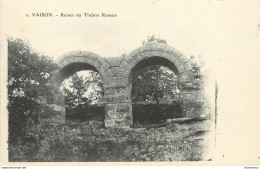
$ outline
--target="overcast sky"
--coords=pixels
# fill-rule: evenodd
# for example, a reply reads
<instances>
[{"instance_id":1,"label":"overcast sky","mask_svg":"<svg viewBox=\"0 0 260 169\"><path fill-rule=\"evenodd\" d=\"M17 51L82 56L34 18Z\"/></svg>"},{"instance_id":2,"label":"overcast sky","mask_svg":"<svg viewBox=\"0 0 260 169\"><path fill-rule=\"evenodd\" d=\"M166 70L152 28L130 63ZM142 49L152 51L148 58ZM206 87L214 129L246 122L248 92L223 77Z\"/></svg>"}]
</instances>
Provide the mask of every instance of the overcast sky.
<instances>
[{"instance_id":1,"label":"overcast sky","mask_svg":"<svg viewBox=\"0 0 260 169\"><path fill-rule=\"evenodd\" d=\"M98 54L103 57L115 57L119 56L123 53L128 53L141 46L143 40L152 35L156 35L166 40L169 44L187 55L206 55L210 57L215 49L216 29L223 29L219 27L219 20L223 17L218 11L220 7L215 6L210 3L176 3L150 2L146 1L142 3L133 2L111 3L109 7L106 3L83 3L79 4L75 3L63 3L63 5L56 3L41 3L38 1L30 5L27 3L19 3L19 5L10 4L7 8L9 12L8 20L9 25L7 31L9 35L28 39L36 50L56 58L67 52L78 50L90 51ZM80 13L113 13L117 14L117 18L88 18L84 17L64 18L59 17L49 18L43 18L25 17L25 14L37 13L35 12L50 12L59 15L62 13L69 13L73 14Z\"/></svg>"},{"instance_id":2,"label":"overcast sky","mask_svg":"<svg viewBox=\"0 0 260 169\"><path fill-rule=\"evenodd\" d=\"M9 15L3 19L9 25L3 28L6 35L28 39L36 50L40 52L48 55L56 59L65 53L77 50L89 51L97 54L103 57L116 57L120 56L124 53L129 53L133 50L141 46L143 40L152 35L156 35L166 40L169 44L182 52L188 56L193 55L202 55L209 64L214 64L220 55L228 55L230 51L222 51L229 45L234 44L234 39L238 46L243 46L244 40L252 41L260 40L255 35L258 29L259 17L255 3L237 3L237 8L231 8L229 4L212 2L194 3L188 2L184 3L178 2L173 3L169 2L149 1L138 2L104 3L80 1L82 3L72 3L69 1L49 1L49 3L44 3L41 1L25 1L18 3L3 3L3 13ZM56 15L63 13L67 14L88 13L115 13L118 17L110 18L99 18L81 17L62 17L45 18L33 17L31 13L47 12ZM250 9L252 13L249 18L241 13ZM243 42L236 41L235 37L243 35ZM27 13L31 17L24 17Z\"/></svg>"}]
</instances>

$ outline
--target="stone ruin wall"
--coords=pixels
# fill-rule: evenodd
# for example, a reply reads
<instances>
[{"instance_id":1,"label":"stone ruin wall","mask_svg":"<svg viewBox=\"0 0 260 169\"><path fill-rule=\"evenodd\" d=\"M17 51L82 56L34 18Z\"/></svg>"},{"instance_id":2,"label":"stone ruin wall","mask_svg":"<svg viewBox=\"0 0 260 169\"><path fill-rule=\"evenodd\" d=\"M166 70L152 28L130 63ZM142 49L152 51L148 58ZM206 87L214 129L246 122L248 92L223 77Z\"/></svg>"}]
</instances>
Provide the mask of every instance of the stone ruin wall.
<instances>
[{"instance_id":1,"label":"stone ruin wall","mask_svg":"<svg viewBox=\"0 0 260 169\"><path fill-rule=\"evenodd\" d=\"M201 83L193 78L192 68L185 55L165 43L154 42L150 42L133 51L127 55L116 58L103 58L98 55L91 52L79 51L68 53L61 57L58 63L62 70L65 70L69 66L73 64L76 66L70 67L71 71L68 73L60 71L53 72L50 82L56 84L53 86L59 87L62 81L75 72L78 71L77 64L82 63L92 66L86 69L93 69L101 74L103 79L105 107L105 127L118 127L122 128L129 127L133 124L131 95L131 72L136 65L138 63L143 60L154 57L158 57L163 58L174 64L177 70L177 75L179 79L181 95L185 117L195 118L193 117L199 117L203 114L201 107L196 105L202 105L201 101L203 97L203 89ZM65 110L63 113L65 118Z\"/></svg>"}]
</instances>

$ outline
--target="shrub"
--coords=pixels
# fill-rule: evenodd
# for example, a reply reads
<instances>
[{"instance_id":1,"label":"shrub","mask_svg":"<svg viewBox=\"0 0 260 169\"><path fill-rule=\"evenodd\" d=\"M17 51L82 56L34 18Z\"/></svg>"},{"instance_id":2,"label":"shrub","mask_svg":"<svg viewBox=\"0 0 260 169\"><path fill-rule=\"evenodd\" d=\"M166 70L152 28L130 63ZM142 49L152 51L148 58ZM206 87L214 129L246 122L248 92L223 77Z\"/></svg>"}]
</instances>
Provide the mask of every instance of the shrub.
<instances>
[{"instance_id":1,"label":"shrub","mask_svg":"<svg viewBox=\"0 0 260 169\"><path fill-rule=\"evenodd\" d=\"M79 121L81 122L93 120L101 121L103 122L105 117L105 113L104 106L92 105L90 105L83 108L82 107L78 107L71 109L66 109L66 120L71 121Z\"/></svg>"},{"instance_id":2,"label":"shrub","mask_svg":"<svg viewBox=\"0 0 260 169\"><path fill-rule=\"evenodd\" d=\"M198 127L202 123L195 123L191 125L168 124L164 127L145 129L140 130L136 129L132 129L112 128L106 129L100 126L98 127L89 123L69 123L61 125L50 123L42 123L35 125L27 131L28 133L28 138L27 140L16 145L9 146L9 161L19 161L24 162L28 161L41 162L95 162L135 161L163 161L196 160L202 160L202 155L203 139L198 139L198 134L203 133L202 128ZM197 138L193 136L197 134Z\"/></svg>"},{"instance_id":3,"label":"shrub","mask_svg":"<svg viewBox=\"0 0 260 169\"><path fill-rule=\"evenodd\" d=\"M166 121L168 119L177 118L181 118L182 116L182 111L181 104L177 102L174 102L174 103L170 105L168 104L133 104L132 108L133 110L133 123L136 124L145 124L162 123Z\"/></svg>"}]
</instances>

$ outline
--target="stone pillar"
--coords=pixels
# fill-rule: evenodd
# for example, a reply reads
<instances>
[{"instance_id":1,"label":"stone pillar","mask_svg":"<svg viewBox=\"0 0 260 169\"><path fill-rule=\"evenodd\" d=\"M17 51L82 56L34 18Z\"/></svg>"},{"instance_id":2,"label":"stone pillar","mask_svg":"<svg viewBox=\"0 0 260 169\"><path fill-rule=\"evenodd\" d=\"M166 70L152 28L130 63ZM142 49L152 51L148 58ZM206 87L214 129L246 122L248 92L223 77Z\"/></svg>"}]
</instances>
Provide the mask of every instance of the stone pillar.
<instances>
[{"instance_id":1,"label":"stone pillar","mask_svg":"<svg viewBox=\"0 0 260 169\"><path fill-rule=\"evenodd\" d=\"M113 74L109 74L107 78L109 80L105 80L104 87L105 113L106 111L105 120L105 127L110 127L129 128L131 124L132 125L133 118L132 117L132 111L131 96L131 91L129 86L129 82L128 78L120 76L123 74L119 74L117 73L121 71L116 67L112 67L108 72L114 72Z\"/></svg>"},{"instance_id":2,"label":"stone pillar","mask_svg":"<svg viewBox=\"0 0 260 169\"><path fill-rule=\"evenodd\" d=\"M190 71L189 73L186 73L185 77L181 77L180 88L181 86L181 95L183 106L183 113L187 118L191 118L204 117L205 115L205 96L204 92L203 85L200 79L193 79L193 75Z\"/></svg>"}]
</instances>

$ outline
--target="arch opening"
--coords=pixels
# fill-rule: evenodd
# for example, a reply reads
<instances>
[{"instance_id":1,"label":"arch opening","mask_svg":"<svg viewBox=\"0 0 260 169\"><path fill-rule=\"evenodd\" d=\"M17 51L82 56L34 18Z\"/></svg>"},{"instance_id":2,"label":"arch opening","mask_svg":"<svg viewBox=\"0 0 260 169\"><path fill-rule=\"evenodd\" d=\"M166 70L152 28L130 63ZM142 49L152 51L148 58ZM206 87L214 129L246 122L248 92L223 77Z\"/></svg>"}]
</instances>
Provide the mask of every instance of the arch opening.
<instances>
[{"instance_id":1,"label":"arch opening","mask_svg":"<svg viewBox=\"0 0 260 169\"><path fill-rule=\"evenodd\" d=\"M58 77L59 81L58 84L64 100L65 112L65 122L84 122L92 120L99 121L103 123L105 118L104 105L104 93L102 76L95 67L87 63L72 63L67 65L60 69Z\"/></svg>"},{"instance_id":2,"label":"arch opening","mask_svg":"<svg viewBox=\"0 0 260 169\"><path fill-rule=\"evenodd\" d=\"M167 59L160 57L149 57L151 58L144 59L135 65L130 74L129 82L131 90L132 109L133 121L133 127L140 127L148 125L159 125L166 122L167 119L171 118L178 118L183 117L182 112L182 106L180 97L179 74L177 67L173 63Z\"/></svg>"},{"instance_id":3,"label":"arch opening","mask_svg":"<svg viewBox=\"0 0 260 169\"><path fill-rule=\"evenodd\" d=\"M105 117L103 97L104 94L103 89L103 85L101 75L97 72L90 70L85 70L81 71L78 71L67 78L61 83L60 89L63 94L65 103L65 118L67 122L84 122L92 120L103 122Z\"/></svg>"},{"instance_id":4,"label":"arch opening","mask_svg":"<svg viewBox=\"0 0 260 169\"><path fill-rule=\"evenodd\" d=\"M90 70L96 72L98 72L99 73L97 69L93 66L87 63L82 63L78 62L80 63L72 63L60 69L59 74L61 82L68 78L69 77L77 72L86 70Z\"/></svg>"}]
</instances>

